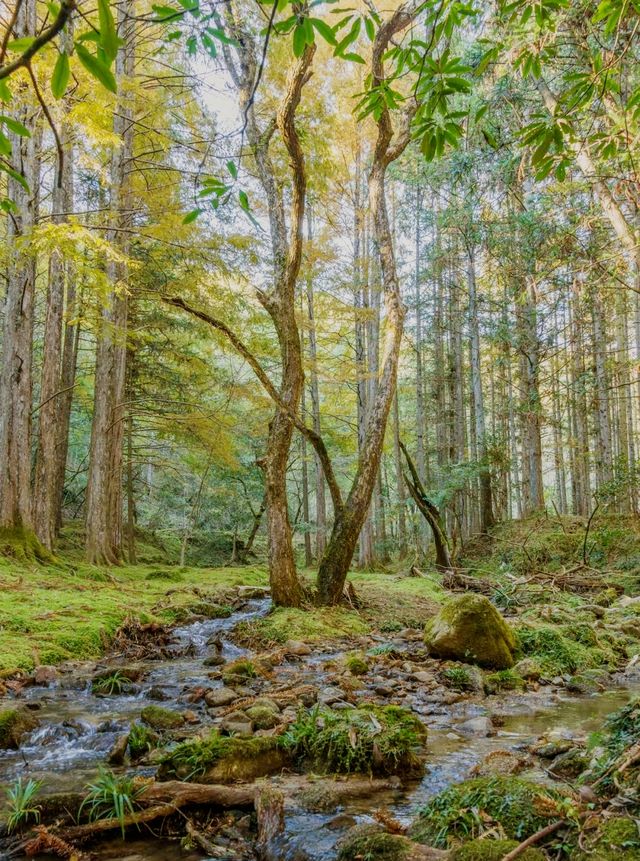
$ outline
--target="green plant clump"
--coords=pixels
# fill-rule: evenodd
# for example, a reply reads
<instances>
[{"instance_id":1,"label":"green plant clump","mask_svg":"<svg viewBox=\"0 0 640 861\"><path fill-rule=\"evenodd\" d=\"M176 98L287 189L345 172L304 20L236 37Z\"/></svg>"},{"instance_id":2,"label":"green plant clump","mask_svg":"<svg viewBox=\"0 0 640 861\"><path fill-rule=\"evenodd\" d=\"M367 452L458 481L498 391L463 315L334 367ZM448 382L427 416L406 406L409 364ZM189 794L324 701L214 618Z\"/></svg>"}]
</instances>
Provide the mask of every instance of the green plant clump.
<instances>
[{"instance_id":1,"label":"green plant clump","mask_svg":"<svg viewBox=\"0 0 640 861\"><path fill-rule=\"evenodd\" d=\"M620 817L615 817L604 821L595 835L588 836L585 842L585 851L575 851L570 857L575 861L616 861L622 855L626 861L640 861L640 836L636 822L632 818Z\"/></svg>"},{"instance_id":2,"label":"green plant clump","mask_svg":"<svg viewBox=\"0 0 640 861\"><path fill-rule=\"evenodd\" d=\"M120 694L125 689L127 685L131 684L131 679L119 671L116 671L111 674L95 679L92 683L92 693L102 695L109 695Z\"/></svg>"},{"instance_id":3,"label":"green plant clump","mask_svg":"<svg viewBox=\"0 0 640 861\"><path fill-rule=\"evenodd\" d=\"M239 659L225 666L222 675L222 679L225 684L229 685L257 677L256 667L250 660L244 659Z\"/></svg>"},{"instance_id":4,"label":"green plant clump","mask_svg":"<svg viewBox=\"0 0 640 861\"><path fill-rule=\"evenodd\" d=\"M464 691L473 690L474 685L469 670L463 667L450 667L442 671L442 677L449 687L455 690Z\"/></svg>"},{"instance_id":5,"label":"green plant clump","mask_svg":"<svg viewBox=\"0 0 640 861\"><path fill-rule=\"evenodd\" d=\"M603 748L604 752L593 771L594 777L603 778L600 785L603 790L613 786L614 770L615 763L627 749L640 742L640 698L633 698L629 703L616 711L608 717L605 723L603 732L595 734L591 739L591 745Z\"/></svg>"},{"instance_id":6,"label":"green plant clump","mask_svg":"<svg viewBox=\"0 0 640 861\"><path fill-rule=\"evenodd\" d=\"M480 836L488 826L488 818L499 824L508 838L521 841L544 827L561 814L561 797L559 793L518 778L493 775L487 778L475 778L447 788L431 799L422 810L412 828L412 836L420 842L435 847L446 848L457 840L469 840Z\"/></svg>"},{"instance_id":7,"label":"green plant clump","mask_svg":"<svg viewBox=\"0 0 640 861\"><path fill-rule=\"evenodd\" d=\"M520 651L526 656L535 658L545 672L554 675L572 674L579 670L591 667L600 666L612 660L612 656L600 648L589 647L578 641L571 639L556 628L549 626L535 626L523 625L517 629L517 638Z\"/></svg>"},{"instance_id":8,"label":"green plant clump","mask_svg":"<svg viewBox=\"0 0 640 861\"><path fill-rule=\"evenodd\" d=\"M129 735L128 743L130 755L133 760L139 759L157 746L159 739L157 734L147 726L135 722L131 727Z\"/></svg>"},{"instance_id":9,"label":"green plant clump","mask_svg":"<svg viewBox=\"0 0 640 861\"><path fill-rule=\"evenodd\" d=\"M134 814L141 806L139 800L144 791L145 786L136 786L132 777L124 775L117 776L105 769L101 769L98 777L95 782L87 785L87 793L80 807L78 814L79 819L86 808L89 821L115 819L119 822L123 838L125 830L125 819L128 814Z\"/></svg>"},{"instance_id":10,"label":"green plant clump","mask_svg":"<svg viewBox=\"0 0 640 861\"><path fill-rule=\"evenodd\" d=\"M276 737L239 738L223 736L213 729L206 737L189 739L179 744L164 756L160 765L159 776L162 779L176 778L187 781L212 777L212 782L227 782L233 779L249 780L279 770L286 764L287 756L281 748L280 739Z\"/></svg>"},{"instance_id":11,"label":"green plant clump","mask_svg":"<svg viewBox=\"0 0 640 861\"><path fill-rule=\"evenodd\" d=\"M6 825L7 831L11 833L19 829L30 821L37 823L40 821L40 806L34 803L34 798L43 783L30 778L25 784L20 776L13 785L5 789L7 800L7 806L9 814Z\"/></svg>"},{"instance_id":12,"label":"green plant clump","mask_svg":"<svg viewBox=\"0 0 640 861\"><path fill-rule=\"evenodd\" d=\"M335 712L317 706L310 710L302 710L282 738L282 743L298 759L325 773L365 773L392 774L398 771L420 771L421 763L418 754L426 740L426 728L409 710L396 706L375 707L369 706Z\"/></svg>"},{"instance_id":13,"label":"green plant clump","mask_svg":"<svg viewBox=\"0 0 640 861\"><path fill-rule=\"evenodd\" d=\"M524 681L520 675L513 670L509 669L490 674L485 681L485 686L488 692L494 692L504 690L512 691L521 689L526 686Z\"/></svg>"},{"instance_id":14,"label":"green plant clump","mask_svg":"<svg viewBox=\"0 0 640 861\"><path fill-rule=\"evenodd\" d=\"M368 672L369 666L365 657L361 654L353 653L345 657L345 667L352 675L357 676L364 675Z\"/></svg>"}]
</instances>

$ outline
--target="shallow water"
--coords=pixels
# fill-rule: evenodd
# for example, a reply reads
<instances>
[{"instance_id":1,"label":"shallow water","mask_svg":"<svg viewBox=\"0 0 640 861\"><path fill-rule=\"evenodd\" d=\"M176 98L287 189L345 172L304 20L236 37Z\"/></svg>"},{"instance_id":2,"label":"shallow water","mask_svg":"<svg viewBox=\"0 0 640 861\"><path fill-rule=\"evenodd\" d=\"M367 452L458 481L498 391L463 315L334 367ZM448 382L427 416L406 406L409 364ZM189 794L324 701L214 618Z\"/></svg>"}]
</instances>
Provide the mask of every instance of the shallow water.
<instances>
[{"instance_id":1,"label":"shallow water","mask_svg":"<svg viewBox=\"0 0 640 861\"><path fill-rule=\"evenodd\" d=\"M412 703L429 729L427 769L423 779L404 791L387 791L367 799L356 799L334 813L310 813L295 807L287 810L286 827L278 857L285 861L325 861L336 857L336 842L354 822L370 822L373 811L382 806L403 823L408 823L427 800L447 786L463 779L488 753L501 749L517 749L543 734L553 731L580 738L601 727L604 718L629 700L629 689L620 688L589 696L573 697L544 686L534 693L487 698L480 703L467 699L448 705L430 703L427 697ZM47 688L27 688L21 701L40 706L36 712L42 724L25 741L20 751L3 751L0 757L0 782L5 785L21 775L43 780L43 792L78 791L92 778L116 741L139 716L142 708L152 703L176 710L194 709L202 719L207 717L202 705L196 706L184 700L184 693L200 686L211 688L223 684L208 677L212 669L202 666L211 636L220 635L223 643L222 655L227 661L248 653L228 640L228 632L238 623L267 613L268 600L252 600L229 618L197 622L174 629L176 655L189 646L188 655L143 664L149 672L134 693L100 697L91 692L90 677L67 679ZM124 844L117 838L98 845L91 856L110 861L194 861L203 855L182 850L176 841L136 838ZM276 667L277 684L327 684L328 664L343 655L332 648ZM464 720L488 713L499 714L503 723L494 737L466 736L458 727ZM148 698L152 687L160 687L167 701ZM141 774L153 774L154 767L132 769ZM16 700L6 699L0 707L11 706ZM541 772L534 777L547 779Z\"/></svg>"}]
</instances>

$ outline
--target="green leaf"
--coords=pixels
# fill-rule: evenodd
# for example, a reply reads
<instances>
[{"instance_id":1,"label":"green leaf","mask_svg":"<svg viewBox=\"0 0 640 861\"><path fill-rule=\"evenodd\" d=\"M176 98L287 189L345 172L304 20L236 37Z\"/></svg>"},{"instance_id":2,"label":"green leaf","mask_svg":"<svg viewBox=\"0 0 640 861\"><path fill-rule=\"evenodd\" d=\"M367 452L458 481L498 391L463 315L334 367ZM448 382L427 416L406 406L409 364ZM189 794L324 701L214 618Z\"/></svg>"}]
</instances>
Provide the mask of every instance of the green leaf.
<instances>
[{"instance_id":1,"label":"green leaf","mask_svg":"<svg viewBox=\"0 0 640 861\"><path fill-rule=\"evenodd\" d=\"M0 170L4 171L23 187L25 191L30 192L29 186L24 176L7 165L0 163Z\"/></svg>"},{"instance_id":2,"label":"green leaf","mask_svg":"<svg viewBox=\"0 0 640 861\"><path fill-rule=\"evenodd\" d=\"M22 124L11 117L0 114L0 122L7 126L13 133L19 136L28 138L31 137L30 131Z\"/></svg>"},{"instance_id":3,"label":"green leaf","mask_svg":"<svg viewBox=\"0 0 640 861\"><path fill-rule=\"evenodd\" d=\"M191 223L195 221L204 210L197 208L188 213L183 219L182 223L186 225Z\"/></svg>"},{"instance_id":4,"label":"green leaf","mask_svg":"<svg viewBox=\"0 0 640 861\"><path fill-rule=\"evenodd\" d=\"M11 156L12 152L12 148L11 141L0 131L0 155L7 156Z\"/></svg>"},{"instance_id":5,"label":"green leaf","mask_svg":"<svg viewBox=\"0 0 640 861\"><path fill-rule=\"evenodd\" d=\"M337 41L333 29L325 22L317 18L309 18L310 22L324 40L332 46L337 46Z\"/></svg>"},{"instance_id":6,"label":"green leaf","mask_svg":"<svg viewBox=\"0 0 640 861\"><path fill-rule=\"evenodd\" d=\"M0 101L8 103L12 101L12 95L9 88L6 80L0 78Z\"/></svg>"},{"instance_id":7,"label":"green leaf","mask_svg":"<svg viewBox=\"0 0 640 861\"><path fill-rule=\"evenodd\" d=\"M25 52L34 42L34 37L25 37L18 39L14 40L8 43L7 50L16 52L21 53Z\"/></svg>"},{"instance_id":8,"label":"green leaf","mask_svg":"<svg viewBox=\"0 0 640 861\"><path fill-rule=\"evenodd\" d=\"M108 67L97 57L93 55L81 44L76 43L76 53L81 63L90 74L102 83L105 88L114 93L118 92L115 77Z\"/></svg>"},{"instance_id":9,"label":"green leaf","mask_svg":"<svg viewBox=\"0 0 640 861\"><path fill-rule=\"evenodd\" d=\"M108 0L98 0L99 27L100 29L100 44L110 62L115 59L118 51L119 41L114 20Z\"/></svg>"},{"instance_id":10,"label":"green leaf","mask_svg":"<svg viewBox=\"0 0 640 861\"><path fill-rule=\"evenodd\" d=\"M304 26L302 24L298 24L295 28L293 34L293 52L295 57L301 57L304 52L307 43L306 40L306 34Z\"/></svg>"},{"instance_id":11,"label":"green leaf","mask_svg":"<svg viewBox=\"0 0 640 861\"><path fill-rule=\"evenodd\" d=\"M162 21L173 19L183 15L183 10L172 7L161 5L153 5L151 10L156 14L157 20Z\"/></svg>"},{"instance_id":12,"label":"green leaf","mask_svg":"<svg viewBox=\"0 0 640 861\"><path fill-rule=\"evenodd\" d=\"M362 64L367 64L363 57L356 53L350 52L339 55L344 59L349 61L356 62Z\"/></svg>"},{"instance_id":13,"label":"green leaf","mask_svg":"<svg viewBox=\"0 0 640 861\"><path fill-rule=\"evenodd\" d=\"M365 29L368 37L372 42L375 37L375 27L374 23L372 19L366 16L365 21Z\"/></svg>"},{"instance_id":14,"label":"green leaf","mask_svg":"<svg viewBox=\"0 0 640 861\"><path fill-rule=\"evenodd\" d=\"M59 99L63 96L66 91L70 74L69 59L67 54L63 52L58 57L54 69L51 81L51 88L54 98Z\"/></svg>"},{"instance_id":15,"label":"green leaf","mask_svg":"<svg viewBox=\"0 0 640 861\"><path fill-rule=\"evenodd\" d=\"M239 202L241 207L245 212L250 213L250 206L248 196L244 190L240 190L238 194Z\"/></svg>"},{"instance_id":16,"label":"green leaf","mask_svg":"<svg viewBox=\"0 0 640 861\"><path fill-rule=\"evenodd\" d=\"M233 179L236 180L238 175L238 169L236 164L232 161L228 161L226 166Z\"/></svg>"}]
</instances>

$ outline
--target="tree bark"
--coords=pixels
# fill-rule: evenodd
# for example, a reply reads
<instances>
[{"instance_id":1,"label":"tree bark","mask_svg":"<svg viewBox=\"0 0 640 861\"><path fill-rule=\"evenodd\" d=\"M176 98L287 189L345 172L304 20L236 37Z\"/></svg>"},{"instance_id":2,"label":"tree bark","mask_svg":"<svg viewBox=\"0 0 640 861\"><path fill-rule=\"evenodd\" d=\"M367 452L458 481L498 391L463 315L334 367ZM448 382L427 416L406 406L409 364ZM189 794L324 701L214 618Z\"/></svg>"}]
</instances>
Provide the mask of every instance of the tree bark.
<instances>
[{"instance_id":1,"label":"tree bark","mask_svg":"<svg viewBox=\"0 0 640 861\"><path fill-rule=\"evenodd\" d=\"M86 559L93 564L119 564L122 559L122 480L124 417L124 392L126 371L128 298L126 293L128 277L126 264L110 261L106 268L112 291L102 312L96 357L94 409L90 448L86 511ZM119 29L123 44L116 59L116 73L120 82L118 107L114 116L114 131L120 139L120 147L114 152L111 168L111 210L112 228L107 235L123 254L128 253L127 226L130 220L131 202L130 180L134 133L132 96L122 84L133 76L135 59L135 0L127 0L119 9Z\"/></svg>"},{"instance_id":2,"label":"tree bark","mask_svg":"<svg viewBox=\"0 0 640 861\"><path fill-rule=\"evenodd\" d=\"M37 131L38 110L25 99L15 118L30 131L30 137L24 137L6 130L12 146L11 167L27 181L28 189L10 175L7 181L7 194L15 209L8 214L7 240L8 246L7 292L5 296L2 367L0 373L0 465L0 530L8 532L13 542L21 546L21 551L31 552L35 543L30 540L33 524L31 479L32 347L35 293L36 259L28 240L38 218L40 158L39 154L40 136ZM36 0L23 0L17 11L13 29L14 38L26 38L36 33Z\"/></svg>"}]
</instances>

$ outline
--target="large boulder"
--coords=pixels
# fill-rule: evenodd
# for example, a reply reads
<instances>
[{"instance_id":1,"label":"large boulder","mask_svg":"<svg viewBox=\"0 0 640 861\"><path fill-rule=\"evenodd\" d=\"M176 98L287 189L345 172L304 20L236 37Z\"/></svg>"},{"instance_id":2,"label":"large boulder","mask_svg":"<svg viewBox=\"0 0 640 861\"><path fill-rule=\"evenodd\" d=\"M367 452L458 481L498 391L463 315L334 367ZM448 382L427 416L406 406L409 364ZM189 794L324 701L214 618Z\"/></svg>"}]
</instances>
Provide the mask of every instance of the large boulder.
<instances>
[{"instance_id":1,"label":"large boulder","mask_svg":"<svg viewBox=\"0 0 640 861\"><path fill-rule=\"evenodd\" d=\"M0 711L0 749L18 749L23 736L36 728L39 724L38 719L25 708L20 707L16 708L10 708Z\"/></svg>"},{"instance_id":2,"label":"large boulder","mask_svg":"<svg viewBox=\"0 0 640 861\"><path fill-rule=\"evenodd\" d=\"M425 626L425 642L431 655L441 658L457 660L476 664L482 667L498 669L506 669L514 666L515 637L511 629L496 609L485 596L474 594L463 594L452 599Z\"/></svg>"}]
</instances>

